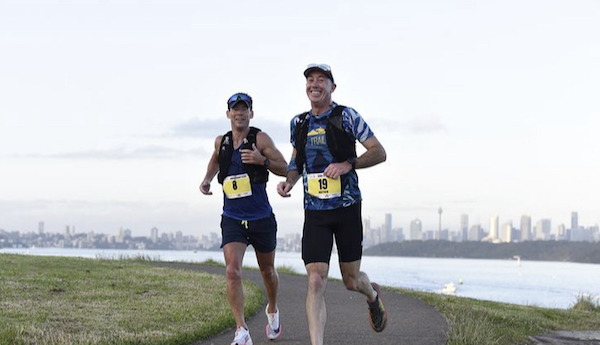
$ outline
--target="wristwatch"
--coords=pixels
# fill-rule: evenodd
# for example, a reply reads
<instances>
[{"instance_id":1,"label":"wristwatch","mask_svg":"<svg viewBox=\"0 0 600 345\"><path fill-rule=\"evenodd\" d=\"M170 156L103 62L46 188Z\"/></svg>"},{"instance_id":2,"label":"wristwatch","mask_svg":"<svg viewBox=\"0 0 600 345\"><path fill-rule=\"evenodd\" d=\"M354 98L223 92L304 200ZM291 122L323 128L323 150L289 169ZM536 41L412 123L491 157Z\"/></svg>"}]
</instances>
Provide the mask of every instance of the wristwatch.
<instances>
[{"instance_id":1,"label":"wristwatch","mask_svg":"<svg viewBox=\"0 0 600 345\"><path fill-rule=\"evenodd\" d=\"M353 170L357 169L356 168L356 165L357 157L351 157L346 160L351 164Z\"/></svg>"},{"instance_id":2,"label":"wristwatch","mask_svg":"<svg viewBox=\"0 0 600 345\"><path fill-rule=\"evenodd\" d=\"M269 159L265 157L265 160L263 164L264 167L267 168L270 166L270 161Z\"/></svg>"}]
</instances>

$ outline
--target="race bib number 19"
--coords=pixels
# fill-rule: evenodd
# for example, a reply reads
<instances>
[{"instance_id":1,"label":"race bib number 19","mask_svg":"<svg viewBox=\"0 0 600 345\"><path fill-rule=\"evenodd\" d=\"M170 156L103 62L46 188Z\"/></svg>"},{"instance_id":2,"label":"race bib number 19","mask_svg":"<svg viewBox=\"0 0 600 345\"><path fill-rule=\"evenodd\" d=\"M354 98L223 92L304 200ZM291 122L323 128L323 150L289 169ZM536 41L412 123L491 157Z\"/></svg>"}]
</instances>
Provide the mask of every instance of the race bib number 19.
<instances>
[{"instance_id":1,"label":"race bib number 19","mask_svg":"<svg viewBox=\"0 0 600 345\"><path fill-rule=\"evenodd\" d=\"M227 176L223 182L223 188L224 192L228 199L233 199L245 197L252 195L250 180L248 174L242 174L238 175Z\"/></svg>"},{"instance_id":2,"label":"race bib number 19","mask_svg":"<svg viewBox=\"0 0 600 345\"><path fill-rule=\"evenodd\" d=\"M341 196L341 178L333 179L326 177L324 173L316 173L312 174L308 174L308 193L320 199L329 199Z\"/></svg>"}]
</instances>

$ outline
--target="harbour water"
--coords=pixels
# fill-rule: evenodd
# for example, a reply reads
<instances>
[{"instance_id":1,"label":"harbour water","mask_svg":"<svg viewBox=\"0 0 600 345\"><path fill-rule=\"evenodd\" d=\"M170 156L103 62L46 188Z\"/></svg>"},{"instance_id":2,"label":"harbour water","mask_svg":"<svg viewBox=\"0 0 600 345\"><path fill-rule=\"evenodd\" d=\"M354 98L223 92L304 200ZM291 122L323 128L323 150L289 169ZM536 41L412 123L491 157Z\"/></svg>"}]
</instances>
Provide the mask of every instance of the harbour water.
<instances>
[{"instance_id":1,"label":"harbour water","mask_svg":"<svg viewBox=\"0 0 600 345\"><path fill-rule=\"evenodd\" d=\"M598 302L600 298L600 265L575 263L513 260L492 260L392 257L363 256L362 269L373 280L383 285L439 293L443 293L444 284L453 283L456 289L453 295L508 303L565 309L571 307L580 295L589 295ZM222 252L218 251L170 251L40 248L30 249L3 248L0 253L13 253L48 256L64 256L111 259L142 256L163 261L202 262L210 259L224 263ZM300 273L305 273L304 266L299 253L291 252L277 252L276 265L289 267ZM330 276L336 278L341 277L335 253L331 262ZM246 255L244 262L246 266L257 267L255 255L250 249Z\"/></svg>"}]
</instances>

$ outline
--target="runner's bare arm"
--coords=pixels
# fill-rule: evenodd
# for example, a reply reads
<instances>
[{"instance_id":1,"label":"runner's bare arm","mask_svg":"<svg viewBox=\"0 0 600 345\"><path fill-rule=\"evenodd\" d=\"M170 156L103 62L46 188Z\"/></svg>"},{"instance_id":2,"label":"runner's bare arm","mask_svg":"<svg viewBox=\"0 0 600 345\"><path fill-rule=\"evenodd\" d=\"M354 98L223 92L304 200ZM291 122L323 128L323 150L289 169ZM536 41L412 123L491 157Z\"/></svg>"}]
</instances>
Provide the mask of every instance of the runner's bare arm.
<instances>
[{"instance_id":1,"label":"runner's bare arm","mask_svg":"<svg viewBox=\"0 0 600 345\"><path fill-rule=\"evenodd\" d=\"M218 156L220 143L223 136L218 136L215 140L214 146L215 145L213 153L210 158L208 164L206 173L204 178L199 187L201 192L206 195L212 195L212 192L210 190L210 184L215 175L218 173L219 169Z\"/></svg>"},{"instance_id":2,"label":"runner's bare arm","mask_svg":"<svg viewBox=\"0 0 600 345\"><path fill-rule=\"evenodd\" d=\"M385 150L376 137L372 136L366 140L361 144L368 150L357 158L354 169L371 167L386 160L386 154ZM330 178L336 179L352 170L352 164L345 160L344 162L332 163L328 165L324 172L325 175Z\"/></svg>"},{"instance_id":3,"label":"runner's bare arm","mask_svg":"<svg viewBox=\"0 0 600 345\"><path fill-rule=\"evenodd\" d=\"M357 158L356 163L356 168L365 168L373 166L383 162L386 160L386 152L384 148L377 138L373 135L361 144L366 148L366 151Z\"/></svg>"},{"instance_id":4,"label":"runner's bare arm","mask_svg":"<svg viewBox=\"0 0 600 345\"><path fill-rule=\"evenodd\" d=\"M300 177L298 170L288 170L286 176L286 181L280 182L277 187L278 194L283 197L290 197L290 192L293 187ZM295 160L296 154L296 150L294 147L292 154L291 160Z\"/></svg>"}]
</instances>

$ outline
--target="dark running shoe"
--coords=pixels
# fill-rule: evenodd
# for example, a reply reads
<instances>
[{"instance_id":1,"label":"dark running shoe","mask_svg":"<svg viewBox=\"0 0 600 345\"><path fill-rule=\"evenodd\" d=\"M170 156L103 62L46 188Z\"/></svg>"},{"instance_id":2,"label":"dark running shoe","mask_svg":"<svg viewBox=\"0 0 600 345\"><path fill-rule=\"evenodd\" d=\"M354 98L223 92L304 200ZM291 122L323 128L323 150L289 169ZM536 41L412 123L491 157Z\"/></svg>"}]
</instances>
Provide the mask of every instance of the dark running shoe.
<instances>
[{"instance_id":1,"label":"dark running shoe","mask_svg":"<svg viewBox=\"0 0 600 345\"><path fill-rule=\"evenodd\" d=\"M384 330L386 326L387 322L387 312L382 301L379 287L377 283L370 283L377 293L376 301L371 303L367 302L369 307L370 322L372 329L376 332L380 332Z\"/></svg>"}]
</instances>

